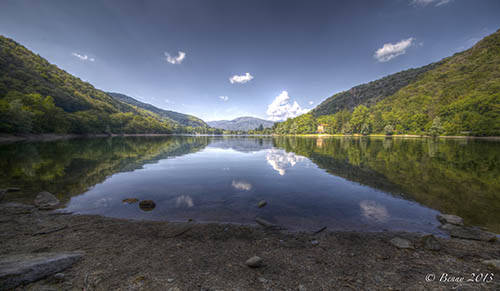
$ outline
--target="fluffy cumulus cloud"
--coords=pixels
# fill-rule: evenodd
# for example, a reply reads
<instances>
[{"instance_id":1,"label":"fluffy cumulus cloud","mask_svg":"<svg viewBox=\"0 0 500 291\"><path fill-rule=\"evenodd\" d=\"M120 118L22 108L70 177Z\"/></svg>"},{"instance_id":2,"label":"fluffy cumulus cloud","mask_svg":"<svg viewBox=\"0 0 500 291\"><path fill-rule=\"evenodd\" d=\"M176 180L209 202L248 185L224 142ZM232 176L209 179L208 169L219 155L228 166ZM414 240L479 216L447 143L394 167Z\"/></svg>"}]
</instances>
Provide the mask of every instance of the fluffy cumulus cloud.
<instances>
[{"instance_id":1,"label":"fluffy cumulus cloud","mask_svg":"<svg viewBox=\"0 0 500 291\"><path fill-rule=\"evenodd\" d=\"M231 84L238 83L246 83L250 81L254 78L251 74L247 72L243 75L235 75L230 78L229 79L229 80Z\"/></svg>"},{"instance_id":2,"label":"fluffy cumulus cloud","mask_svg":"<svg viewBox=\"0 0 500 291\"><path fill-rule=\"evenodd\" d=\"M94 62L95 60L95 59L86 55L79 54L75 52L73 52L72 55L83 61L89 61Z\"/></svg>"},{"instance_id":3,"label":"fluffy cumulus cloud","mask_svg":"<svg viewBox=\"0 0 500 291\"><path fill-rule=\"evenodd\" d=\"M223 101L224 101L224 102L229 100L229 97L227 96L219 96L219 99Z\"/></svg>"},{"instance_id":4,"label":"fluffy cumulus cloud","mask_svg":"<svg viewBox=\"0 0 500 291\"><path fill-rule=\"evenodd\" d=\"M185 59L186 55L186 53L181 51L179 51L177 56L174 57L169 54L170 53L165 52L166 61L171 64L181 64L184 59Z\"/></svg>"},{"instance_id":5,"label":"fluffy cumulus cloud","mask_svg":"<svg viewBox=\"0 0 500 291\"><path fill-rule=\"evenodd\" d=\"M282 121L291 118L295 117L302 114L306 113L311 109L304 109L294 100L291 104L290 98L287 91L282 91L280 95L277 96L271 104L269 104L266 113L269 119L273 121Z\"/></svg>"},{"instance_id":6,"label":"fluffy cumulus cloud","mask_svg":"<svg viewBox=\"0 0 500 291\"><path fill-rule=\"evenodd\" d=\"M382 62L386 62L398 56L406 53L406 49L410 47L416 38L411 37L407 39L404 39L396 43L388 43L384 44L382 48L380 48L375 52L374 56L378 61Z\"/></svg>"},{"instance_id":7,"label":"fluffy cumulus cloud","mask_svg":"<svg viewBox=\"0 0 500 291\"><path fill-rule=\"evenodd\" d=\"M410 2L412 5L419 6L426 6L430 4L432 4L435 6L440 6L448 3L452 1L453 0L413 0Z\"/></svg>"}]
</instances>

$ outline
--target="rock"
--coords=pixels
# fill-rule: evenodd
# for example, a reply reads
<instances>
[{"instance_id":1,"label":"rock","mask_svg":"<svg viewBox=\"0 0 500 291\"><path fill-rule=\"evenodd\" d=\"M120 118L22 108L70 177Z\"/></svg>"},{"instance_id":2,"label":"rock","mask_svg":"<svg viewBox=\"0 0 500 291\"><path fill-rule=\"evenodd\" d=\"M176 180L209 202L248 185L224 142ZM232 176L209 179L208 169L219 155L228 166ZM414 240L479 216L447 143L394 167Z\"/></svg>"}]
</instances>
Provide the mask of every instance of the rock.
<instances>
[{"instance_id":1,"label":"rock","mask_svg":"<svg viewBox=\"0 0 500 291\"><path fill-rule=\"evenodd\" d=\"M438 216L437 214L437 219L443 224L464 225L463 224L463 219L460 217L455 215L445 214L439 214Z\"/></svg>"},{"instance_id":2,"label":"rock","mask_svg":"<svg viewBox=\"0 0 500 291\"><path fill-rule=\"evenodd\" d=\"M250 258L244 263L248 266L252 268L256 268L261 267L263 263L263 259L257 256L254 256Z\"/></svg>"},{"instance_id":3,"label":"rock","mask_svg":"<svg viewBox=\"0 0 500 291\"><path fill-rule=\"evenodd\" d=\"M262 218L257 217L255 220L259 225L266 227L273 227L276 226L272 223Z\"/></svg>"},{"instance_id":4,"label":"rock","mask_svg":"<svg viewBox=\"0 0 500 291\"><path fill-rule=\"evenodd\" d=\"M56 281L63 281L65 278L65 274L63 273L57 273L53 276Z\"/></svg>"},{"instance_id":5,"label":"rock","mask_svg":"<svg viewBox=\"0 0 500 291\"><path fill-rule=\"evenodd\" d=\"M144 211L152 211L155 207L156 205L154 201L150 200L143 200L139 203L139 207Z\"/></svg>"},{"instance_id":6,"label":"rock","mask_svg":"<svg viewBox=\"0 0 500 291\"><path fill-rule=\"evenodd\" d=\"M440 228L445 231L452 237L464 239L486 241L492 242L497 240L497 236L494 234L480 229L476 227L468 227L460 226L449 224L443 224Z\"/></svg>"},{"instance_id":7,"label":"rock","mask_svg":"<svg viewBox=\"0 0 500 291\"><path fill-rule=\"evenodd\" d=\"M168 278L167 281L169 283L171 283L175 281L175 279L173 278Z\"/></svg>"},{"instance_id":8,"label":"rock","mask_svg":"<svg viewBox=\"0 0 500 291\"><path fill-rule=\"evenodd\" d=\"M412 243L408 240L402 238L396 237L392 239L391 238L390 243L398 248L403 249L412 249L414 248Z\"/></svg>"},{"instance_id":9,"label":"rock","mask_svg":"<svg viewBox=\"0 0 500 291\"><path fill-rule=\"evenodd\" d=\"M481 261L481 263L492 267L496 269L496 270L500 270L500 259L491 259L489 260L485 260Z\"/></svg>"},{"instance_id":10,"label":"rock","mask_svg":"<svg viewBox=\"0 0 500 291\"><path fill-rule=\"evenodd\" d=\"M307 291L306 287L304 285L300 284L298 287L298 291Z\"/></svg>"},{"instance_id":11,"label":"rock","mask_svg":"<svg viewBox=\"0 0 500 291\"><path fill-rule=\"evenodd\" d=\"M258 202L258 207L261 208L266 206L267 205L267 201L263 200L262 200Z\"/></svg>"},{"instance_id":12,"label":"rock","mask_svg":"<svg viewBox=\"0 0 500 291\"><path fill-rule=\"evenodd\" d=\"M424 249L434 251L438 251L441 249L441 245L437 239L432 235L427 235L422 237L422 242Z\"/></svg>"},{"instance_id":13,"label":"rock","mask_svg":"<svg viewBox=\"0 0 500 291\"><path fill-rule=\"evenodd\" d=\"M83 253L79 252L67 252L63 253L45 253L12 255L0 257L0 290L5 290L12 289L22 284L27 284L59 272L71 266L83 256Z\"/></svg>"},{"instance_id":14,"label":"rock","mask_svg":"<svg viewBox=\"0 0 500 291\"><path fill-rule=\"evenodd\" d=\"M140 201L136 198L125 198L127 199L123 199L122 202L124 203L131 204L139 202Z\"/></svg>"},{"instance_id":15,"label":"rock","mask_svg":"<svg viewBox=\"0 0 500 291\"><path fill-rule=\"evenodd\" d=\"M260 282L264 284L268 282L268 280L263 277L259 277L258 280Z\"/></svg>"},{"instance_id":16,"label":"rock","mask_svg":"<svg viewBox=\"0 0 500 291\"><path fill-rule=\"evenodd\" d=\"M48 192L44 191L39 193L38 193L35 199L34 204L40 209L45 210L49 210L55 208L60 203L58 199L52 194Z\"/></svg>"},{"instance_id":17,"label":"rock","mask_svg":"<svg viewBox=\"0 0 500 291\"><path fill-rule=\"evenodd\" d=\"M314 247L315 246L319 244L319 241L317 240L312 240L311 243Z\"/></svg>"}]
</instances>

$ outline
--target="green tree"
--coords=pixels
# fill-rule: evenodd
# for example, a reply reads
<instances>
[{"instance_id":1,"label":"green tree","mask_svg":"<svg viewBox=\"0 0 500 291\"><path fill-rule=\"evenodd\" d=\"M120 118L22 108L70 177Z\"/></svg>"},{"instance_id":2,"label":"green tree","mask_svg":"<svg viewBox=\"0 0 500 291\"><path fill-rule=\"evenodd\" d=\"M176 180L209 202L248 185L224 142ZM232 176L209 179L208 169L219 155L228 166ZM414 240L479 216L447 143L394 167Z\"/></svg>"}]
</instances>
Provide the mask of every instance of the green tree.
<instances>
[{"instance_id":1,"label":"green tree","mask_svg":"<svg viewBox=\"0 0 500 291\"><path fill-rule=\"evenodd\" d=\"M358 133L360 133L362 128L363 124L367 123L369 116L369 110L366 106L362 105L358 105L354 110L352 114L352 119L351 117L350 122L353 132Z\"/></svg>"},{"instance_id":2,"label":"green tree","mask_svg":"<svg viewBox=\"0 0 500 291\"><path fill-rule=\"evenodd\" d=\"M435 117L433 120L431 127L429 129L429 135L433 136L434 137L438 136L443 132L443 128L441 124L441 120L440 117Z\"/></svg>"}]
</instances>

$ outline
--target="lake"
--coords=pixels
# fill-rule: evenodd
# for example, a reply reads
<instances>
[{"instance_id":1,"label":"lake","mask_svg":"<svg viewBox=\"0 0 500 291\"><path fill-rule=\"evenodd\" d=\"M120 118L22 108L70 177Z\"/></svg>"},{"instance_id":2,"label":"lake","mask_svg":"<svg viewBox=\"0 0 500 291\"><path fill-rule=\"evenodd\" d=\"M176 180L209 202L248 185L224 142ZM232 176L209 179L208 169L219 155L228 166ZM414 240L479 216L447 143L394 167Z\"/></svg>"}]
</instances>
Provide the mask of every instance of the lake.
<instances>
[{"instance_id":1,"label":"lake","mask_svg":"<svg viewBox=\"0 0 500 291\"><path fill-rule=\"evenodd\" d=\"M62 210L80 214L94 214L121 218L155 220L213 222L252 224L259 217L291 230L316 230L326 226L330 230L374 231L399 230L441 234L436 216L440 213L451 213L463 217L466 224L480 226L500 234L500 141L453 139L334 137L252 137L230 136L164 136L159 137L126 137L71 139L48 142L25 142L0 145L0 188L20 187L23 191L8 193L7 200L31 203L38 192L46 190L56 195L65 205ZM124 203L123 199L154 200L155 208L141 208L138 203ZM262 199L268 202L262 209L256 206Z\"/></svg>"}]
</instances>

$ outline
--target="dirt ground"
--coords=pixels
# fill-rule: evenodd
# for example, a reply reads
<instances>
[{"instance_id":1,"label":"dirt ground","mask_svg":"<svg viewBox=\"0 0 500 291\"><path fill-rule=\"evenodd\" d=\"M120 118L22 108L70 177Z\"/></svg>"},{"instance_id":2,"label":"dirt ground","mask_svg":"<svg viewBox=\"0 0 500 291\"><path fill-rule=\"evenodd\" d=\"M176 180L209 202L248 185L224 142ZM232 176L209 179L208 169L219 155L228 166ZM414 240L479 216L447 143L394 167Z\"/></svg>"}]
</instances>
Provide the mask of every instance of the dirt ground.
<instances>
[{"instance_id":1,"label":"dirt ground","mask_svg":"<svg viewBox=\"0 0 500 291\"><path fill-rule=\"evenodd\" d=\"M22 290L340 290L411 290L483 289L500 290L500 275L498 271L482 264L482 260L500 258L500 243L438 238L442 246L440 251L425 250L420 242L422 234L382 232L376 233L359 233L351 232L291 233L252 226L210 224L133 221L92 216L59 214L49 211L3 207L0 213L0 255L27 253L67 251L85 251L83 259L64 271L64 280L50 277L17 289ZM468 280L474 274L495 274L489 283L461 283L440 281L443 273ZM398 249L388 241L397 236L408 239L415 244L415 249ZM245 265L245 260L255 255L262 257L264 265L258 268L251 268Z\"/></svg>"}]
</instances>

